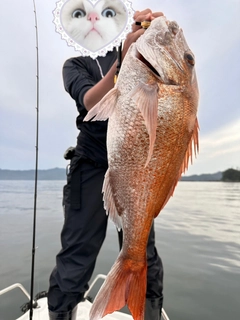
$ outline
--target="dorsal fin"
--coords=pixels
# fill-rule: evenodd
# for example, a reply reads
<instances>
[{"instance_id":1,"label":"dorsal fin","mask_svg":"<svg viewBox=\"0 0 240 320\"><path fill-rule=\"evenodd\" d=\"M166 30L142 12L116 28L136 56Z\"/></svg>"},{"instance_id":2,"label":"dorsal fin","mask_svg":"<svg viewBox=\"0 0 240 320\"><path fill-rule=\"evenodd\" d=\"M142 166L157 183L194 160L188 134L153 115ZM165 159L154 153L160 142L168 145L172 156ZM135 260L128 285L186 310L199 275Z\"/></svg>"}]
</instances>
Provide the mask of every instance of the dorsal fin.
<instances>
[{"instance_id":1,"label":"dorsal fin","mask_svg":"<svg viewBox=\"0 0 240 320\"><path fill-rule=\"evenodd\" d=\"M168 201L169 199L173 194L176 186L183 173L188 169L189 161L190 158L192 164L193 152L195 156L196 156L199 150L198 134L199 128L198 119L196 118L192 135L187 148L184 159L180 168L179 172L173 185L169 192L161 209L159 212L156 212L155 217L156 218L161 210L162 210Z\"/></svg>"}]
</instances>

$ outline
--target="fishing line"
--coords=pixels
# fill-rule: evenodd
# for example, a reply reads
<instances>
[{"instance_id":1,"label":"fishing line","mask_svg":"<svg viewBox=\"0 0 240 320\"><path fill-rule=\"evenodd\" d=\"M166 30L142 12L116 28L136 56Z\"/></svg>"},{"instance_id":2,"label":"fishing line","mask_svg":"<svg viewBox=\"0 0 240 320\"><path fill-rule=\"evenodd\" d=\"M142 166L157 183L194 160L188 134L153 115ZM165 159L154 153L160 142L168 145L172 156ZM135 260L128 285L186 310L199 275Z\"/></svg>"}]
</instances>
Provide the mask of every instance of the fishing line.
<instances>
[{"instance_id":1,"label":"fishing line","mask_svg":"<svg viewBox=\"0 0 240 320\"><path fill-rule=\"evenodd\" d=\"M38 171L38 151L39 129L39 59L38 40L38 36L37 17L35 0L33 0L34 15L35 21L35 28L36 50L36 87L37 85L36 92L37 92L36 97L36 110L37 114L36 119L36 137L35 158L35 177L34 198L34 204L33 225L32 250L32 254L31 275L31 286L30 297L29 306L30 310L29 315L29 319L32 320L33 310L33 302L34 304L34 308L36 303L33 298L34 286L34 276L35 258L35 254L36 224L36 220L37 198L37 193Z\"/></svg>"},{"instance_id":2,"label":"fishing line","mask_svg":"<svg viewBox=\"0 0 240 320\"><path fill-rule=\"evenodd\" d=\"M117 63L116 72L114 78L114 84L116 84L117 80L120 70L122 62L122 41L117 49Z\"/></svg>"}]
</instances>

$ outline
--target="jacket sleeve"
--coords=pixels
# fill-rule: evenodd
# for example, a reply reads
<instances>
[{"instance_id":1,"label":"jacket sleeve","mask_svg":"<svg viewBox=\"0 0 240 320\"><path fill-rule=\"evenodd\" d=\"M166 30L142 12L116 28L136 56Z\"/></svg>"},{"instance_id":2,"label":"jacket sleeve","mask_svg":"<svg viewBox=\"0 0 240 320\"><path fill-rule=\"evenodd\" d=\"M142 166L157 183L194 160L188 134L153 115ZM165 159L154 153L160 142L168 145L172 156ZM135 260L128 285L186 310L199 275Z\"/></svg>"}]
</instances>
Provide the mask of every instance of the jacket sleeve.
<instances>
[{"instance_id":1,"label":"jacket sleeve","mask_svg":"<svg viewBox=\"0 0 240 320\"><path fill-rule=\"evenodd\" d=\"M64 64L63 69L63 80L65 89L76 102L77 106L80 107L80 106L85 108L83 102L84 94L92 87L96 84L95 79L91 75L88 70L86 61L82 58L72 58L67 60Z\"/></svg>"}]
</instances>

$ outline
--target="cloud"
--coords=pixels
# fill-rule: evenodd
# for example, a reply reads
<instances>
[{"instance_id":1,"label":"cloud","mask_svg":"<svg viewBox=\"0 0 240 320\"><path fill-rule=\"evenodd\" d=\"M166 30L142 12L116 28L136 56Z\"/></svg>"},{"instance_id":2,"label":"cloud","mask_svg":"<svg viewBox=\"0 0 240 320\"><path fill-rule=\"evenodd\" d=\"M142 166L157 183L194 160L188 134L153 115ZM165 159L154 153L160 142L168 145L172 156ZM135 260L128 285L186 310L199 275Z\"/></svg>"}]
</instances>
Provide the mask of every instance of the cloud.
<instances>
[{"instance_id":1,"label":"cloud","mask_svg":"<svg viewBox=\"0 0 240 320\"><path fill-rule=\"evenodd\" d=\"M209 146L210 142L212 147L212 141L214 141L215 148L216 147L218 147L223 148L235 143L240 142L240 119L239 119L231 123L226 126L222 127L208 135L208 136L203 138L203 141L206 147L208 144ZM240 143L239 146L240 148Z\"/></svg>"},{"instance_id":2,"label":"cloud","mask_svg":"<svg viewBox=\"0 0 240 320\"><path fill-rule=\"evenodd\" d=\"M237 128L238 123L236 119L240 119L240 92L238 88L240 80L240 64L237 54L240 49L240 21L238 15L240 7L240 1L230 0L209 0L206 7L201 0L180 0L176 1L164 0L160 1L152 0L132 0L133 8L138 11L149 7L156 11L163 11L169 19L176 20L183 29L188 42L197 58L197 73L200 91L200 103L198 116L200 125L200 154L187 173L195 173L212 172L226 169L230 166L239 166L239 144ZM0 106L0 168L13 169L29 169L34 168L36 116L36 53L34 16L32 3L14 0L0 2L1 40L0 60L1 64L0 83L1 87ZM64 167L66 163L63 159L62 154L70 145L75 145L78 132L75 125L75 120L77 113L75 103L65 91L62 82L62 66L65 60L79 54L73 48L68 47L66 43L55 30L52 11L55 9L57 0L36 1L38 19L40 80L40 130L39 145L40 168Z\"/></svg>"},{"instance_id":3,"label":"cloud","mask_svg":"<svg viewBox=\"0 0 240 320\"><path fill-rule=\"evenodd\" d=\"M201 136L200 132L200 150L199 154L195 160L194 158L193 164L186 173L186 175L206 173L212 173L220 171L224 171L230 168L240 168L240 118L235 121L216 130L208 134Z\"/></svg>"}]
</instances>

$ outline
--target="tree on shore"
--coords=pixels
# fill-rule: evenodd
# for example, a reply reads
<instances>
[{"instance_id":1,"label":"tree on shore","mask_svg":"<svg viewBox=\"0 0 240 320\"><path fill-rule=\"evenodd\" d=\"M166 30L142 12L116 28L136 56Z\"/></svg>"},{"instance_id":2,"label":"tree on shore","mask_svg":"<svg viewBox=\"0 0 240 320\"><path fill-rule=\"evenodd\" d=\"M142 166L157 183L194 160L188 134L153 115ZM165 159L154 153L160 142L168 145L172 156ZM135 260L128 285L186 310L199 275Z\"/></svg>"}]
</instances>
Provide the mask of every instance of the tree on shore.
<instances>
[{"instance_id":1,"label":"tree on shore","mask_svg":"<svg viewBox=\"0 0 240 320\"><path fill-rule=\"evenodd\" d=\"M225 182L240 182L240 171L238 170L233 169L229 169L225 171L224 170L222 177L222 179L221 180Z\"/></svg>"}]
</instances>

